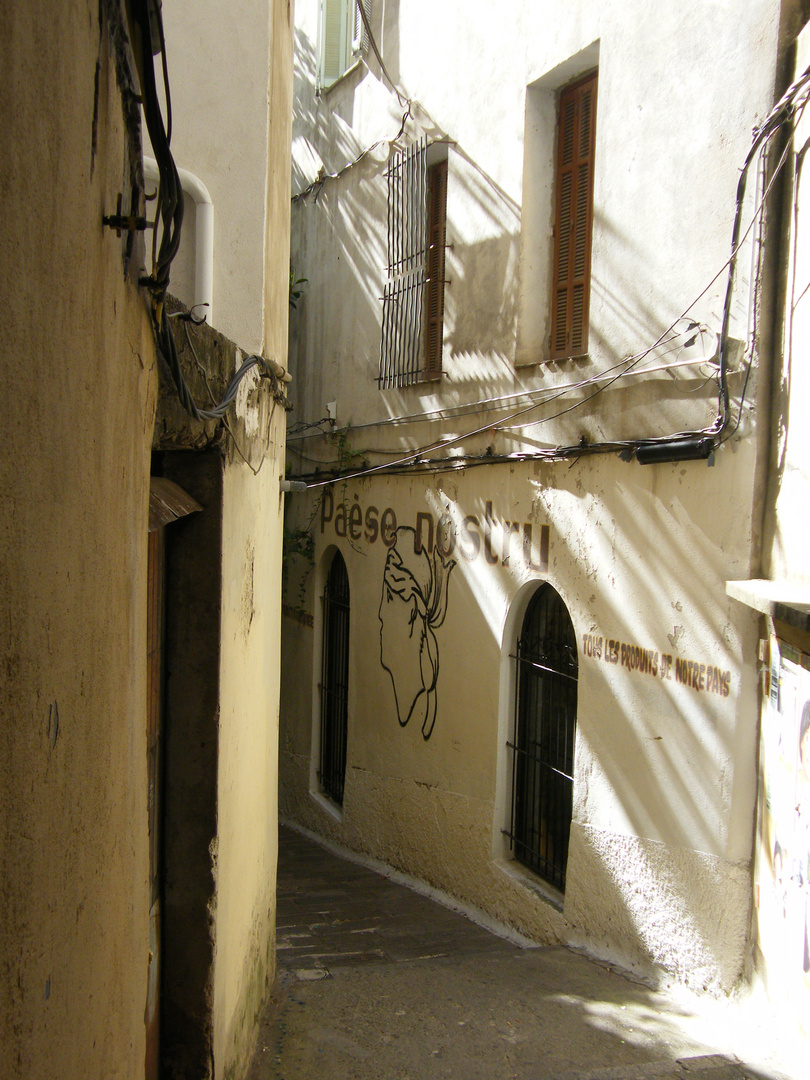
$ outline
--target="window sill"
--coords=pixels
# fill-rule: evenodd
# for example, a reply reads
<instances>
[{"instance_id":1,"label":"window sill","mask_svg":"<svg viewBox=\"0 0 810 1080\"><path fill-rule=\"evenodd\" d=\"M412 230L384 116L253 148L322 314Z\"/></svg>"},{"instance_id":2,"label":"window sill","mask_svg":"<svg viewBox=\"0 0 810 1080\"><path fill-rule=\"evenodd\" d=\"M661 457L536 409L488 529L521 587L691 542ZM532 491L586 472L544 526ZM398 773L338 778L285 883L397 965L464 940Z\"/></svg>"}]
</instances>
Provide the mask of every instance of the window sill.
<instances>
[{"instance_id":1,"label":"window sill","mask_svg":"<svg viewBox=\"0 0 810 1080\"><path fill-rule=\"evenodd\" d=\"M318 791L310 791L310 796L316 804L334 820L338 823L342 823L343 819L343 812L341 808L322 792Z\"/></svg>"},{"instance_id":2,"label":"window sill","mask_svg":"<svg viewBox=\"0 0 810 1080\"><path fill-rule=\"evenodd\" d=\"M355 72L362 66L363 56L358 56L354 61L340 76L327 86L319 85L316 92L316 97L319 98L330 95L334 89L344 83L348 76Z\"/></svg>"},{"instance_id":3,"label":"window sill","mask_svg":"<svg viewBox=\"0 0 810 1080\"><path fill-rule=\"evenodd\" d=\"M494 863L500 872L544 902L551 906L560 913L563 913L564 903L564 894L533 874L514 859L497 859Z\"/></svg>"},{"instance_id":4,"label":"window sill","mask_svg":"<svg viewBox=\"0 0 810 1080\"><path fill-rule=\"evenodd\" d=\"M410 377L408 381L400 384L395 381L397 377L393 377L389 384L384 386L379 386L380 391L386 391L393 390L404 391L414 387L423 387L427 384L436 384L442 382L444 375L443 371L429 373L425 372L420 372ZM377 379L378 385L381 380Z\"/></svg>"}]
</instances>

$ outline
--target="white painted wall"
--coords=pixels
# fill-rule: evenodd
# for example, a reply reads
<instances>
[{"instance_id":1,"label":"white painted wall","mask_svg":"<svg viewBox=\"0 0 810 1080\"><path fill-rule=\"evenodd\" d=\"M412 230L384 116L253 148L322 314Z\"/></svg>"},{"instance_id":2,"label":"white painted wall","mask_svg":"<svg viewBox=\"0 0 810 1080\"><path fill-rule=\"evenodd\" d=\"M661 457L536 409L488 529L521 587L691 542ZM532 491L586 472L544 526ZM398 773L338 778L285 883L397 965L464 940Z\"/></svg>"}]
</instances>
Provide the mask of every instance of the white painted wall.
<instances>
[{"instance_id":1,"label":"white painted wall","mask_svg":"<svg viewBox=\"0 0 810 1080\"><path fill-rule=\"evenodd\" d=\"M315 564L299 600L300 560L287 585L286 666L298 674L283 691L280 782L283 812L332 838L388 861L542 940L568 940L646 973L664 972L699 989L730 990L746 963L756 779L756 628L754 618L725 596L725 580L749 576L759 556L761 457L753 426L762 359L755 357L742 423L709 468L702 461L644 467L611 454L558 462L512 462L411 477L370 477L334 486L334 503L393 510L399 524L415 525L418 513L484 516L549 528L548 570L530 570L514 552L504 565L503 531L495 528L495 561L459 559L450 578L447 619L436 633L441 655L436 728L426 743L415 726L399 728L387 672L381 667L379 606L386 547L370 530L335 532L335 515L320 527L319 490L291 498L292 523L305 529L314 512ZM339 436L309 432L289 440L290 473L304 475L341 462L376 466L447 439L449 453L527 454L556 445L658 436L710 425L717 408L717 385L706 367L628 376L588 402L594 388L564 389L646 349L684 312L705 325L705 350L657 350L644 362L654 366L710 358L720 324L736 186L753 128L774 104L780 5L773 0L742 5L597 3L476 6L388 0L374 5L373 24L388 70L414 104L407 134L449 137L447 284L442 381L380 392L377 385L386 228L385 145L293 207L292 263L309 284L292 321L291 368L299 386L292 420L314 424L336 400ZM580 669L574 815L565 899L552 897L510 861L502 839L509 807L510 652L533 583L548 579L566 601L578 637ZM599 58L590 349L586 359L546 364L553 93ZM293 191L340 169L368 146L397 135L404 110L382 83L374 59L317 99L313 90L317 3L300 0L296 17L296 110L293 129ZM346 557L352 593L349 753L345 802L338 819L311 793L317 697L322 560L330 544ZM726 694L663 677L662 656L727 672ZM742 252L730 334L743 340L749 330L751 246ZM656 676L604 661L608 639L658 653ZM549 404L510 418L526 397L489 409L481 400L548 390ZM601 657L587 655L585 635L603 639ZM744 377L738 368L729 378L737 403Z\"/></svg>"},{"instance_id":2,"label":"white painted wall","mask_svg":"<svg viewBox=\"0 0 810 1080\"><path fill-rule=\"evenodd\" d=\"M805 160L810 127L805 113L798 116L790 155L792 177L785 186L783 256L786 283L782 351L775 374L771 414L771 449L762 576L752 583L738 583L737 594L763 613L760 622L762 658L762 709L760 729L760 781L755 872L755 969L777 1018L778 1038L805 1068L810 1027L810 758L808 736L801 740L802 722L810 695L810 630L807 625L810 575L807 559L807 537L810 524L810 443L805 419L810 398L810 384L805 357L810 334L807 287L810 276L810 225L807 218L810 193ZM810 28L805 27L797 39L794 74L797 79L810 67Z\"/></svg>"},{"instance_id":3,"label":"white painted wall","mask_svg":"<svg viewBox=\"0 0 810 1080\"><path fill-rule=\"evenodd\" d=\"M208 187L214 208L214 327L249 351L259 351L264 341L265 239L266 193L270 127L269 91L272 69L271 17L274 6L272 0L241 0L227 4L219 0L204 0L196 4L166 3L163 12L169 68L173 118L172 150L177 165L196 175ZM184 303L194 303L193 279L195 232L193 200L186 199L182 247L172 271L172 290Z\"/></svg>"}]
</instances>

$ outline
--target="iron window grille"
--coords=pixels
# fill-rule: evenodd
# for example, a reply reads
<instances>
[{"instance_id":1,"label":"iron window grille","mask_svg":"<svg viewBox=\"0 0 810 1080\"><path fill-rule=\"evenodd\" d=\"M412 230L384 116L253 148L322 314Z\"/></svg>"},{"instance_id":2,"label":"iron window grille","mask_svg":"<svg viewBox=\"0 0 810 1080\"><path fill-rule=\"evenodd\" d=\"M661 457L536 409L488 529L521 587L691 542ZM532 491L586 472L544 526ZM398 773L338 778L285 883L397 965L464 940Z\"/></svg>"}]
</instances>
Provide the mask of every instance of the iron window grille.
<instances>
[{"instance_id":1,"label":"iron window grille","mask_svg":"<svg viewBox=\"0 0 810 1080\"><path fill-rule=\"evenodd\" d=\"M323 595L323 647L321 693L320 760L317 776L322 789L338 806L343 804L347 742L350 598L348 577L343 557L337 552L333 558Z\"/></svg>"},{"instance_id":2,"label":"iron window grille","mask_svg":"<svg viewBox=\"0 0 810 1080\"><path fill-rule=\"evenodd\" d=\"M535 593L528 606L517 645L515 717L513 739L507 744L512 752L512 801L509 840L516 859L539 876L564 892L573 799L573 767L576 724L578 665L575 634L569 614L560 595L546 582Z\"/></svg>"},{"instance_id":3,"label":"iron window grille","mask_svg":"<svg viewBox=\"0 0 810 1080\"><path fill-rule=\"evenodd\" d=\"M387 280L384 286L379 381L380 388L402 387L421 381L440 377L443 328L445 269L447 178L447 158L428 164L429 143L424 138L399 151L393 151L387 172L388 190L388 211Z\"/></svg>"}]
</instances>

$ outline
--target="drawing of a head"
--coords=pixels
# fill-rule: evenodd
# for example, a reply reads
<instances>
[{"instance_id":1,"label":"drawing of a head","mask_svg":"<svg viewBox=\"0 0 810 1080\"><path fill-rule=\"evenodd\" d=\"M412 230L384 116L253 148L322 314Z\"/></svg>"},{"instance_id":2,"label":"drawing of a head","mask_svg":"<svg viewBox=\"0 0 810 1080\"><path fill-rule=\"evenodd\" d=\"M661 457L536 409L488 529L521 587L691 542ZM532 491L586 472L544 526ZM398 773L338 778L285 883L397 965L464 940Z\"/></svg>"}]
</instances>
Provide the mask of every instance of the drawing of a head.
<instances>
[{"instance_id":1,"label":"drawing of a head","mask_svg":"<svg viewBox=\"0 0 810 1080\"><path fill-rule=\"evenodd\" d=\"M388 554L385 566L379 612L380 628L380 657L383 668L388 671L392 681L399 724L405 726L414 715L421 723L423 738L430 738L436 717L436 687L439 670L439 655L435 629L443 623L446 613L449 575L455 560L446 560L435 549L431 556L422 548L418 550L415 530L409 526L396 529L395 541Z\"/></svg>"}]
</instances>

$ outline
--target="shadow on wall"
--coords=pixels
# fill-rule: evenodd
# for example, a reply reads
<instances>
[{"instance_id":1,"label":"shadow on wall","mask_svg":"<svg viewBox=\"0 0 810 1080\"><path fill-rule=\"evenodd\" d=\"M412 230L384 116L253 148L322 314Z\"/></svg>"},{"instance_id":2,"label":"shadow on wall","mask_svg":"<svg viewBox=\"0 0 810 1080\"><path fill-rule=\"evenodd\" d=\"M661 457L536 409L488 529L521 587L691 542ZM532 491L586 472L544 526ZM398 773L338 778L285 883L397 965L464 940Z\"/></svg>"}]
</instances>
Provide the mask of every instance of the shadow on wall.
<instances>
[{"instance_id":1,"label":"shadow on wall","mask_svg":"<svg viewBox=\"0 0 810 1080\"><path fill-rule=\"evenodd\" d=\"M753 812L754 715L738 714L737 700L756 697L740 684L739 655L753 651L753 641L738 640L720 600L705 585L736 571L732 561L711 537L712 473L679 468L664 486L645 473L649 486L615 484L613 464L600 461L566 507L567 528L554 526L553 465L538 466L533 483L537 493L532 518L553 522L548 578L555 585L568 581L566 601L573 611L588 609L598 593L604 625L576 625L581 670L574 822L566 911L578 943L605 947L606 955L622 955L631 967L647 961L698 988L729 991L742 975L750 889L748 859ZM484 612L481 598L497 596L499 568L459 560L455 580L469 590L497 642L500 632L498 605ZM631 671L619 650L614 663L607 660L608 642L647 650L651 662ZM440 692L449 701L454 678L464 679L447 655ZM481 500L451 505L454 518L485 514ZM671 625L660 625L661 597L670 597ZM584 635L599 640L599 656L585 654ZM706 668L693 682L676 662ZM448 489L434 501L436 513L444 510ZM519 585L521 568L508 569Z\"/></svg>"},{"instance_id":2,"label":"shadow on wall","mask_svg":"<svg viewBox=\"0 0 810 1080\"><path fill-rule=\"evenodd\" d=\"M746 834L754 813L747 764L755 760L754 718L735 714L742 687L729 683L727 696L662 675L665 656L732 673L751 643L736 639L718 600L718 583L745 570L726 555L713 518L718 474L698 465L633 475L626 485L615 482L615 463L589 459L587 486L575 478L570 501L571 525L554 530L549 579L581 581L577 609L586 611L597 593L610 625L575 628L602 639L600 658L581 658L591 715L580 710L580 742L586 752L577 764L578 801L572 845L578 847L582 875L570 883L571 914L613 947L635 939L639 955L679 975L686 955L694 981L729 990L742 973L748 885ZM298 314L298 345L290 365L305 364L310 404L328 399L348 369L359 386L358 399L373 402L372 415L410 412L436 392L432 384L379 394L376 385L386 253L387 192L384 174L388 150L384 144L355 168L293 206L293 264L309 282ZM458 145L451 150L445 340L446 383L477 400L513 384L520 209ZM602 214L595 215L595 237L603 241L592 286L592 358L603 369L652 344L694 297L668 295L638 269L644 253ZM655 379L656 409L630 391L606 396L547 427L505 434L503 440L576 442L585 429L589 438L646 437L707 423L716 405L716 383L691 377L680 385L660 373ZM363 149L347 121L357 80L375 77L363 69L325 103L305 96L315 77L315 50L309 38L297 32L295 77L300 126L313 134L294 148L293 190L305 188L323 165L328 174L356 158ZM608 640L655 652L656 672L630 672L605 661ZM480 560L474 566L460 562L454 581L463 580L476 599L503 591ZM555 465L535 467L535 514L550 521L556 505L543 494L556 486ZM572 367L531 368L526 385L571 381ZM593 928L595 903L579 904L577 892L599 892L605 924ZM672 626L653 623L663 595L671 597ZM455 666L443 663L440 694L448 701ZM728 532L747 527L744 497ZM454 513L482 517L483 506L472 503ZM494 613L486 621L499 647L500 624ZM661 927L660 919L678 910L678 927ZM634 596L620 595L616 582L633 582ZM710 295L701 309L709 319L717 296ZM386 11L385 27L392 32L397 20ZM550 414L568 406L571 398L547 408ZM673 358L661 349L655 362Z\"/></svg>"},{"instance_id":3,"label":"shadow on wall","mask_svg":"<svg viewBox=\"0 0 810 1080\"><path fill-rule=\"evenodd\" d=\"M293 206L293 267L309 283L292 321L291 368L306 367L310 408L319 414L296 417L314 423L350 364L357 388L357 414L379 415L381 404L390 416L412 411L435 397L436 384L424 383L402 390L377 391L388 216L386 169L390 149L385 139L394 135L401 117L392 108L382 144L337 180L329 180ZM458 144L450 150L444 340L444 389L476 401L515 385L514 355L518 318L520 207ZM519 382L532 389L564 383L607 369L653 344L693 298L667 294L638 269L644 263L644 251L599 211L595 217L596 274L592 279L590 363L536 364L517 373ZM610 389L614 397L622 390L627 395L607 413L598 395L596 410L585 402L572 416L544 430L539 426L560 409L542 406L520 426L503 436L505 453L526 446L615 438L642 438L706 426L714 417L718 390L709 370L626 376ZM305 190L322 168L328 175L356 159L364 149L344 115L350 116L358 82L376 77L362 66L321 100L310 94L317 59L312 41L298 30L295 67L298 130L293 151L294 191ZM680 360L683 350L678 343L661 345L642 365ZM433 137L442 137L440 129L420 111L420 125ZM709 322L718 296L710 294L700 308ZM600 391L594 386L582 391L583 398ZM651 391L657 400L655 410L649 409Z\"/></svg>"}]
</instances>

